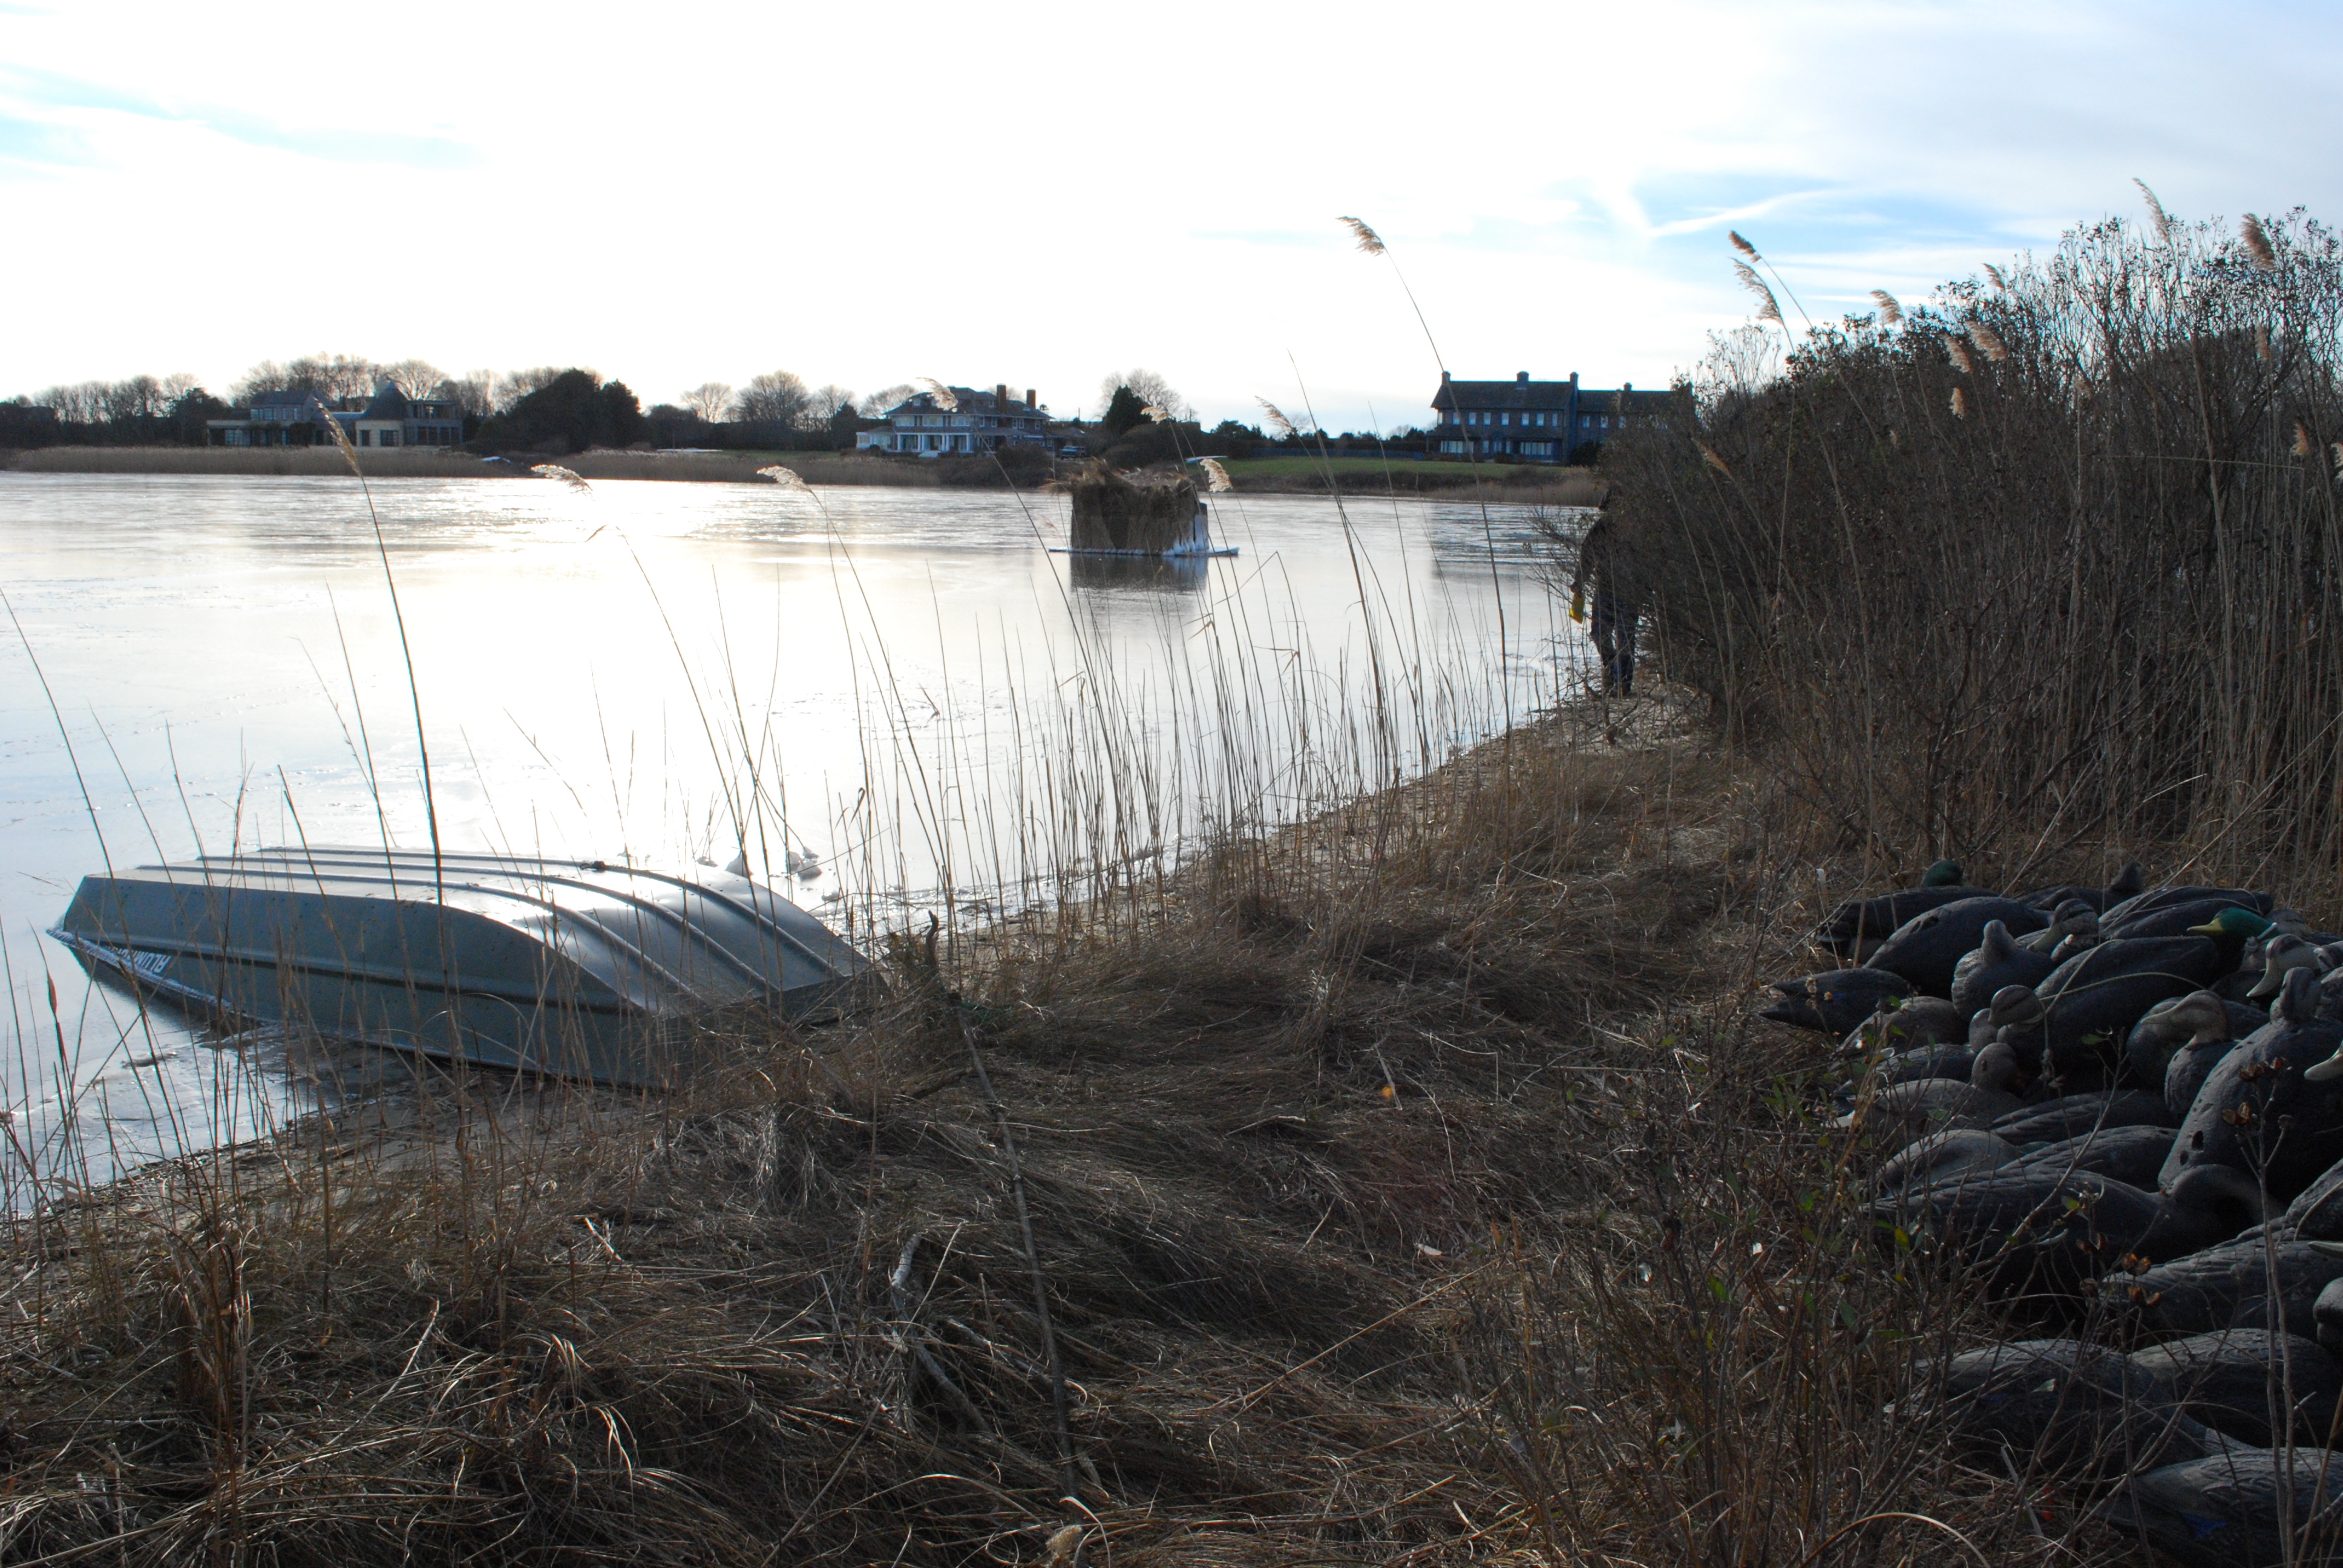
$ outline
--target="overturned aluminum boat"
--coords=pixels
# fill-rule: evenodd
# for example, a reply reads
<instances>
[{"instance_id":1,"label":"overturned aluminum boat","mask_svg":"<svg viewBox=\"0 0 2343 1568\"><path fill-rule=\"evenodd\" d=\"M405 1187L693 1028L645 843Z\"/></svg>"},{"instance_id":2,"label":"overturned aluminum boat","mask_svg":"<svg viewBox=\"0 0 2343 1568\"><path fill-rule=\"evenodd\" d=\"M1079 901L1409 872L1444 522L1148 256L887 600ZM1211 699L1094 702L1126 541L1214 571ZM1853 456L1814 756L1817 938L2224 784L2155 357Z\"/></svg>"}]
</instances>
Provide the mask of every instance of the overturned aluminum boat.
<instances>
[{"instance_id":1,"label":"overturned aluminum boat","mask_svg":"<svg viewBox=\"0 0 2343 1568\"><path fill-rule=\"evenodd\" d=\"M689 1020L746 1004L800 1016L835 1008L869 963L814 917L747 878L697 865L680 872L624 863L349 848L270 849L86 877L53 932L94 973L109 973L206 1017L271 1022L468 1062L621 1083L666 1083L680 1068Z\"/></svg>"}]
</instances>

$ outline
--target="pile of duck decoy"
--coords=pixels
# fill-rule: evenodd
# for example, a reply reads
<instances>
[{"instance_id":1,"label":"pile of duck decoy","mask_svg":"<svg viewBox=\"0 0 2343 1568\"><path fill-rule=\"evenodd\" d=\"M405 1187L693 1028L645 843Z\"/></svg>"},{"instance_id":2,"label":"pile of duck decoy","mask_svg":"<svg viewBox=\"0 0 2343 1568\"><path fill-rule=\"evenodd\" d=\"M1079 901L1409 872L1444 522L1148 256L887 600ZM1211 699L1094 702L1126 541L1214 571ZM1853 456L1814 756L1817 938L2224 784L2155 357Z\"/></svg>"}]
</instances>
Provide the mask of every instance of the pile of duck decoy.
<instances>
[{"instance_id":1,"label":"pile of duck decoy","mask_svg":"<svg viewBox=\"0 0 2343 1568\"><path fill-rule=\"evenodd\" d=\"M1926 1255L1988 1293L2035 1337L1954 1356L1921 1368L1922 1396L1943 1401L1959 1439L1991 1452L1993 1466L2085 1480L2100 1490L2104 1515L2181 1562L2211 1565L2343 1562L2343 940L2251 889L2147 885L2137 864L2103 888L2055 887L2007 897L1965 884L1959 866L1940 861L1919 887L1840 905L1816 931L1816 944L1845 966L1781 984L1765 1016L1839 1038L1855 1074L1837 1090L1841 1123L1883 1156L1873 1210L1882 1244Z\"/></svg>"}]
</instances>

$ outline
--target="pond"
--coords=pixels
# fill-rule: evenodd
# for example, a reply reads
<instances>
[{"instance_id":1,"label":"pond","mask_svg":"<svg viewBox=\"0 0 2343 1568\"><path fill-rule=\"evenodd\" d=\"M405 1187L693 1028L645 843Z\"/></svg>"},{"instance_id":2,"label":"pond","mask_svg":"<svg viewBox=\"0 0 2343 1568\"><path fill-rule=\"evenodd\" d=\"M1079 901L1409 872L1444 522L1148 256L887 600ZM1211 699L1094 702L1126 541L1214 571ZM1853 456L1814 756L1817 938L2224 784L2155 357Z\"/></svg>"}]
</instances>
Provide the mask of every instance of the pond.
<instances>
[{"instance_id":1,"label":"pond","mask_svg":"<svg viewBox=\"0 0 2343 1568\"><path fill-rule=\"evenodd\" d=\"M53 1165L76 1132L75 1176L253 1131L300 1098L186 1018L87 979L45 930L89 871L272 843L429 845L417 719L445 847L749 866L857 940L929 913L966 920L1065 896L1131 859L1172 860L1213 829L1272 824L1420 770L1544 705L1580 676L1583 646L1535 571L1538 521L1521 507L1215 496L1214 541L1237 554L1181 564L1062 555L1067 504L1061 495L607 481L584 493L533 479L375 481L332 479L0 474L0 912L9 1010L0 1074L16 1164ZM819 859L820 877L791 878L789 855Z\"/></svg>"}]
</instances>

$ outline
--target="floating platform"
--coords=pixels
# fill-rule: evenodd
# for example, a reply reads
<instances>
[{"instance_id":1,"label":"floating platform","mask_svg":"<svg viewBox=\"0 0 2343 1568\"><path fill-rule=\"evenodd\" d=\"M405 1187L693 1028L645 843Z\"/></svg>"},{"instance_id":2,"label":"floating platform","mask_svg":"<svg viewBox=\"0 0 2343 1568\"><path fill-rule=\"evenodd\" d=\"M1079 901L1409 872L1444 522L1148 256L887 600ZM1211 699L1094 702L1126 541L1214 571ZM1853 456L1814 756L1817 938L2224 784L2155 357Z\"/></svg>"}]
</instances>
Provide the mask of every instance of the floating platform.
<instances>
[{"instance_id":1,"label":"floating platform","mask_svg":"<svg viewBox=\"0 0 2343 1568\"><path fill-rule=\"evenodd\" d=\"M606 861L444 854L342 846L262 849L86 877L52 934L93 973L112 976L214 1021L279 1024L452 1060L615 1083L663 1085L689 1066L690 1025L729 1009L755 1005L798 1017L836 1009L870 963L813 916L749 879L703 866L677 870Z\"/></svg>"},{"instance_id":2,"label":"floating platform","mask_svg":"<svg viewBox=\"0 0 2343 1568\"><path fill-rule=\"evenodd\" d=\"M1070 487L1071 512L1068 553L1136 556L1212 555L1209 508L1192 479L1184 473L1155 470L1120 472L1094 464L1075 477Z\"/></svg>"}]
</instances>

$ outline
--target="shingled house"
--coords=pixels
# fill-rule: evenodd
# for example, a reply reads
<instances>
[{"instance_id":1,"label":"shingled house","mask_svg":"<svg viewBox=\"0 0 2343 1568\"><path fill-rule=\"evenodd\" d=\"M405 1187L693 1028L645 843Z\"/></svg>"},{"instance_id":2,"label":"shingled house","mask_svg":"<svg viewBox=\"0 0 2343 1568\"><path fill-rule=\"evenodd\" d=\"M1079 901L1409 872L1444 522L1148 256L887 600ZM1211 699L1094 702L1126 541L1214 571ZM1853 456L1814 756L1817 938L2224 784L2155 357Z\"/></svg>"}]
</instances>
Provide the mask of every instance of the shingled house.
<instances>
[{"instance_id":1,"label":"shingled house","mask_svg":"<svg viewBox=\"0 0 2343 1568\"><path fill-rule=\"evenodd\" d=\"M1629 383L1615 390L1582 389L1575 371L1566 381L1533 381L1525 370L1511 381L1461 381L1444 373L1431 406L1437 415L1433 435L1437 452L1453 456L1503 457L1538 463L1562 463L1582 446L1598 446L1633 421L1666 419L1669 392L1636 392Z\"/></svg>"},{"instance_id":2,"label":"shingled house","mask_svg":"<svg viewBox=\"0 0 2343 1568\"><path fill-rule=\"evenodd\" d=\"M207 421L208 444L218 446L307 446L328 438L323 420L329 416L341 425L355 447L374 447L454 446L464 440L461 413L451 402L436 398L408 399L392 382L381 382L370 399L345 398L337 406L309 391L280 391L259 394L242 417Z\"/></svg>"},{"instance_id":3,"label":"shingled house","mask_svg":"<svg viewBox=\"0 0 2343 1568\"><path fill-rule=\"evenodd\" d=\"M933 392L920 392L883 413L884 427L858 432L857 449L928 456L986 451L1007 445L1047 445L1049 419L1033 389L1026 389L1022 403L1010 398L1007 384L999 384L990 394L958 386L948 389L954 407L943 407Z\"/></svg>"}]
</instances>

